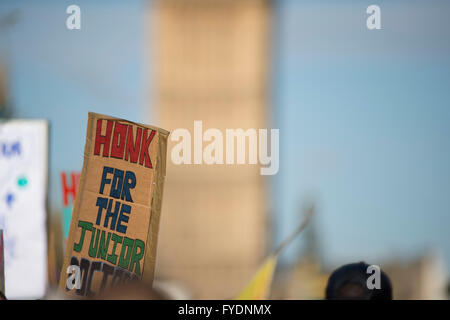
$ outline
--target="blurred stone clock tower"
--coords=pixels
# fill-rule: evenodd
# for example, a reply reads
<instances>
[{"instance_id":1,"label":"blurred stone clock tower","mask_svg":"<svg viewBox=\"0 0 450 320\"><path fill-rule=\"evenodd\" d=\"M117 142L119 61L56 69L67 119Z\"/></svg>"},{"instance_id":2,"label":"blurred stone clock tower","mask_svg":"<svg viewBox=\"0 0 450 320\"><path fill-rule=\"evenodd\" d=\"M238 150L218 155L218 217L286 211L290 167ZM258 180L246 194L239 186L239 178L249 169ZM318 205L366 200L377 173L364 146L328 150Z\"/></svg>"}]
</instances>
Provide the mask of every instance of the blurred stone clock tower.
<instances>
[{"instance_id":1,"label":"blurred stone clock tower","mask_svg":"<svg viewBox=\"0 0 450 320\"><path fill-rule=\"evenodd\" d=\"M225 129L268 128L268 67L270 2L260 0L160 0L152 7L153 37L156 96L156 115L161 126L171 131L177 128L186 128L193 134L193 120L203 120L203 131L209 128L219 128L225 135ZM265 178L259 174L259 165L173 165L170 160L170 152L175 143L169 142L168 163L160 230L156 276L160 279L176 280L191 289L194 298L207 299L232 298L251 277L266 255L268 247L268 194Z\"/></svg>"}]
</instances>

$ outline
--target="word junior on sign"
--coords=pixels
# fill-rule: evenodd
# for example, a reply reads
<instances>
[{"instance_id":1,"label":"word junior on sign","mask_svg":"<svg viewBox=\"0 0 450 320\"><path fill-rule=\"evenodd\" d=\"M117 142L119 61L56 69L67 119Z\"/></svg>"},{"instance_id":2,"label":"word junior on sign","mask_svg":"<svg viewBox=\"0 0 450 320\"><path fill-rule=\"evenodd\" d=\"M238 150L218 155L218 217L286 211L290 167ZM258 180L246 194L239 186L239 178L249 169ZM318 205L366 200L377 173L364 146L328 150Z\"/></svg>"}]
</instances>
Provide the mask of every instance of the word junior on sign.
<instances>
[{"instance_id":1,"label":"word junior on sign","mask_svg":"<svg viewBox=\"0 0 450 320\"><path fill-rule=\"evenodd\" d=\"M117 121L107 120L105 132L102 136L103 120L98 118L97 122L95 142L94 151L94 155L113 158L120 159L134 163L138 163L148 168L153 168L153 167L150 157L149 147L157 131L149 129L137 127L135 135L133 132L133 125L129 124L124 124ZM103 147L103 153L100 152L102 145Z\"/></svg>"},{"instance_id":2,"label":"word junior on sign","mask_svg":"<svg viewBox=\"0 0 450 320\"><path fill-rule=\"evenodd\" d=\"M114 280L117 276L126 277L130 280L141 277L141 263L145 250L145 242L139 239L132 239L125 236L131 212L131 207L128 203L133 203L131 191L136 185L136 177L134 172L121 170L104 166L99 190L100 195L95 202L98 209L95 225L90 222L79 220L78 225L81 230L80 238L73 246L74 251L80 253L87 242L89 247L88 254L90 258L104 260L104 263L92 262L87 259L82 259L80 265L74 256L71 260L73 265L88 266L80 269L84 274L82 286L79 290L81 295L89 294L91 290L92 275L95 271L103 272L102 287L104 287L110 275L113 281L122 281L123 279ZM109 193L104 189L109 184ZM103 229L111 229L112 233ZM103 197L104 193L110 197Z\"/></svg>"}]
</instances>

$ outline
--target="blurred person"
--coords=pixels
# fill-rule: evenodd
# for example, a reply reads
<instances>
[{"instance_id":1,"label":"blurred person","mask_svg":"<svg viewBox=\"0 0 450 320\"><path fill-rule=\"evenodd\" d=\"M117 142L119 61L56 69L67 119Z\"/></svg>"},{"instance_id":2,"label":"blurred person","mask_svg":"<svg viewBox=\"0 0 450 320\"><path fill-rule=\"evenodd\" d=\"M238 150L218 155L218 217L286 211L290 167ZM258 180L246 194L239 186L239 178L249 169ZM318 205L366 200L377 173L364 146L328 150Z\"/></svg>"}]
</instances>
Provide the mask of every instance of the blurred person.
<instances>
[{"instance_id":1,"label":"blurred person","mask_svg":"<svg viewBox=\"0 0 450 320\"><path fill-rule=\"evenodd\" d=\"M363 262L344 265L337 269L330 275L326 289L325 299L330 300L340 299L355 300L392 300L392 287L389 277L384 272L380 270L380 289L370 289L367 284L367 279L373 275L367 272L369 265Z\"/></svg>"},{"instance_id":2,"label":"blurred person","mask_svg":"<svg viewBox=\"0 0 450 320\"><path fill-rule=\"evenodd\" d=\"M125 284L119 285L108 289L104 291L93 299L100 300L165 300L168 298L161 292L153 288L149 285L143 282L137 281L132 281Z\"/></svg>"}]
</instances>

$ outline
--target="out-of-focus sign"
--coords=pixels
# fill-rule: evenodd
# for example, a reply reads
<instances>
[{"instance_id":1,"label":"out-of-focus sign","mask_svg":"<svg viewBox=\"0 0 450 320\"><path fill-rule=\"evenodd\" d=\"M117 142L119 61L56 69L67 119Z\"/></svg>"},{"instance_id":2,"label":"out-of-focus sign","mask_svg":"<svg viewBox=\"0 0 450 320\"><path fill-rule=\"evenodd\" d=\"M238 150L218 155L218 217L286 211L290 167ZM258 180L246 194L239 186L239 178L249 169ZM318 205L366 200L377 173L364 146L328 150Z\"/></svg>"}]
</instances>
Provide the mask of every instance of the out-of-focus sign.
<instances>
[{"instance_id":1,"label":"out-of-focus sign","mask_svg":"<svg viewBox=\"0 0 450 320\"><path fill-rule=\"evenodd\" d=\"M151 283L153 279L163 186L166 168L166 153L168 132L162 129L94 113L89 113L83 167L79 184L79 188L74 207L59 286L67 294L82 296L94 296L106 288L137 279ZM82 280L74 282L77 278Z\"/></svg>"},{"instance_id":2,"label":"out-of-focus sign","mask_svg":"<svg viewBox=\"0 0 450 320\"><path fill-rule=\"evenodd\" d=\"M8 299L25 298L41 298L45 293L47 278L47 245L46 222L46 206L48 155L48 123L43 120L14 120L0 123L0 229L4 230L5 293Z\"/></svg>"},{"instance_id":3,"label":"out-of-focus sign","mask_svg":"<svg viewBox=\"0 0 450 320\"><path fill-rule=\"evenodd\" d=\"M4 253L3 234L3 230L0 230L0 293L4 295L5 289L5 280L4 261Z\"/></svg>"},{"instance_id":4,"label":"out-of-focus sign","mask_svg":"<svg viewBox=\"0 0 450 320\"><path fill-rule=\"evenodd\" d=\"M67 173L63 171L61 174L62 198L62 205L63 203L62 212L62 230L63 244L63 248L65 248L66 242L69 232L72 213L73 208L73 204L75 200L78 188L80 177L80 172L69 172Z\"/></svg>"}]
</instances>

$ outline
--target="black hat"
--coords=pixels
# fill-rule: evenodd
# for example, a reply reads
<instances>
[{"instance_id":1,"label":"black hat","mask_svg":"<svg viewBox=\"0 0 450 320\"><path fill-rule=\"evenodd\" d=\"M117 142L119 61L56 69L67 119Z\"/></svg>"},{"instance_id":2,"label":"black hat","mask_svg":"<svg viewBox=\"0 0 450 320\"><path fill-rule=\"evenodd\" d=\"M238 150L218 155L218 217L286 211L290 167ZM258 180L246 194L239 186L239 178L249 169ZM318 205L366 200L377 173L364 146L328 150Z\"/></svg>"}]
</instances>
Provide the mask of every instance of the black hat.
<instances>
[{"instance_id":1,"label":"black hat","mask_svg":"<svg viewBox=\"0 0 450 320\"><path fill-rule=\"evenodd\" d=\"M369 268L371 266L363 262L344 265L337 269L330 275L326 290L326 299L343 299L366 300L392 300L392 288L391 283L387 275L381 270L380 275L379 288L374 288L368 285L367 281L374 273Z\"/></svg>"}]
</instances>

